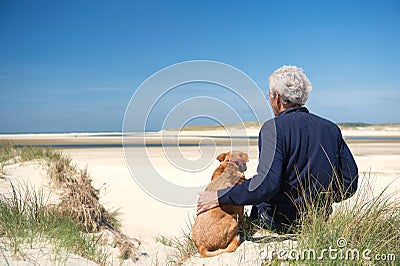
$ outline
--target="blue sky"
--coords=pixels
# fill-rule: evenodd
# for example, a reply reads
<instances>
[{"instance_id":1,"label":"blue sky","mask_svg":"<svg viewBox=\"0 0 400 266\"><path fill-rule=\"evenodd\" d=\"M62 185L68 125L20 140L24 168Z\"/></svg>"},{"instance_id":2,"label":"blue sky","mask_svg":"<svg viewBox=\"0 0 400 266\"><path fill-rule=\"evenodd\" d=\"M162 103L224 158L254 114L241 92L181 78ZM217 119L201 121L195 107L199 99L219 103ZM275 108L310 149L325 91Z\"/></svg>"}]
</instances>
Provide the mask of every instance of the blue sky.
<instances>
[{"instance_id":1,"label":"blue sky","mask_svg":"<svg viewBox=\"0 0 400 266\"><path fill-rule=\"evenodd\" d=\"M170 65L189 60L214 60L234 66L248 75L265 91L268 87L267 78L272 71L283 65L296 65L303 68L313 84L313 90L306 106L312 111L335 122L360 121L370 123L400 122L400 91L398 79L400 70L400 1L392 1L206 1L27 1L1 0L0 5L0 133L21 132L121 131L125 109L134 92L149 76ZM158 129L160 122L155 120L149 128ZM185 95L176 90L176 95L180 100Z\"/></svg>"}]
</instances>

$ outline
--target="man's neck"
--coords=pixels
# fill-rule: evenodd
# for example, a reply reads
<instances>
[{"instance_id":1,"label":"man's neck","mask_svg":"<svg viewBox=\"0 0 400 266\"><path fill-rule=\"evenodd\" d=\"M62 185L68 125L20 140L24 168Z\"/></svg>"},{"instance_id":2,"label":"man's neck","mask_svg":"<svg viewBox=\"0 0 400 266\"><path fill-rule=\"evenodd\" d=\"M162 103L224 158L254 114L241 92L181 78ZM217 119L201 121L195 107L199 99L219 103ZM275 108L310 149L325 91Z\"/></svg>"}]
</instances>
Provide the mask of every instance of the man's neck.
<instances>
[{"instance_id":1,"label":"man's neck","mask_svg":"<svg viewBox=\"0 0 400 266\"><path fill-rule=\"evenodd\" d=\"M289 107L287 106L284 108L280 108L279 112L275 115L277 116L286 111L290 109L297 108L299 108L303 106L301 105L294 105Z\"/></svg>"},{"instance_id":2,"label":"man's neck","mask_svg":"<svg viewBox=\"0 0 400 266\"><path fill-rule=\"evenodd\" d=\"M294 108L298 108L302 106L300 105L281 105L281 107L279 111L279 113L280 113L289 109Z\"/></svg>"}]
</instances>

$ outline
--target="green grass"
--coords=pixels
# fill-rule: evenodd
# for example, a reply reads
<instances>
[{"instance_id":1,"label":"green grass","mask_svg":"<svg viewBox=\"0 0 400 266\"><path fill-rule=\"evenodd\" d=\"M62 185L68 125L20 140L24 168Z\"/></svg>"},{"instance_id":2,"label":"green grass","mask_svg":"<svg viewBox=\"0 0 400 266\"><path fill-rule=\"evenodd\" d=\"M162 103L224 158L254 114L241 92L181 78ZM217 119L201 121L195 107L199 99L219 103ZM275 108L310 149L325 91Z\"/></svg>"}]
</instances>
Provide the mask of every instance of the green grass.
<instances>
[{"instance_id":1,"label":"green grass","mask_svg":"<svg viewBox=\"0 0 400 266\"><path fill-rule=\"evenodd\" d=\"M9 141L0 142L0 163L5 164L14 162L21 161L21 162L34 160L41 159L45 160L47 162L52 161L59 160L63 157L62 152L54 150L48 147L24 146L17 148Z\"/></svg>"},{"instance_id":2,"label":"green grass","mask_svg":"<svg viewBox=\"0 0 400 266\"><path fill-rule=\"evenodd\" d=\"M301 228L298 233L298 250L312 250L316 251L317 258L305 260L309 265L337 265L338 263L356 265L374 264L383 265L398 265L400 262L400 207L399 203L393 196L383 192L374 198L371 194L370 186L366 185L350 200L339 204L332 216L326 221L320 216L315 213L311 212L303 219ZM328 254L321 255L322 249L330 249L338 249L330 255ZM379 261L381 257L386 257L386 261ZM335 254L337 255L337 259L332 259ZM363 256L363 252L366 252L366 256ZM318 255L323 258L319 259Z\"/></svg>"},{"instance_id":3,"label":"green grass","mask_svg":"<svg viewBox=\"0 0 400 266\"><path fill-rule=\"evenodd\" d=\"M27 185L23 185L17 186L11 183L11 189L9 194L4 194L0 195L0 235L2 238L0 245L1 249L10 251L15 258L19 258L24 257L24 248L35 246L35 243L48 243L56 250L61 250L70 253L74 253L94 261L100 264L105 264L109 255L97 245L98 238L88 234L84 234L79 228L79 223L70 217L69 215L47 205L47 199L44 198L42 191L35 191Z\"/></svg>"},{"instance_id":4,"label":"green grass","mask_svg":"<svg viewBox=\"0 0 400 266\"><path fill-rule=\"evenodd\" d=\"M341 122L343 123L338 123L338 126L345 128L352 127L366 127L371 126L371 124L360 122Z\"/></svg>"},{"instance_id":5,"label":"green grass","mask_svg":"<svg viewBox=\"0 0 400 266\"><path fill-rule=\"evenodd\" d=\"M167 237L160 235L156 238L156 242L159 242L166 246L173 248L174 252L169 256L167 263L169 265L180 265L189 259L197 253L197 249L191 236L191 230L193 222L190 218L187 224L187 228L184 230L182 230L182 235L179 237Z\"/></svg>"},{"instance_id":6,"label":"green grass","mask_svg":"<svg viewBox=\"0 0 400 266\"><path fill-rule=\"evenodd\" d=\"M56 151L48 147L47 147L24 146L16 150L20 158L21 161L29 161L33 160L42 159L48 162L62 160L63 156L62 152L58 151Z\"/></svg>"},{"instance_id":7,"label":"green grass","mask_svg":"<svg viewBox=\"0 0 400 266\"><path fill-rule=\"evenodd\" d=\"M62 160L65 156L60 151L56 151L48 147L22 146L24 147L16 148L10 141L0 142L0 176L1 178L5 166L12 163L29 161L34 160L44 160L48 165L52 162Z\"/></svg>"},{"instance_id":8,"label":"green grass","mask_svg":"<svg viewBox=\"0 0 400 266\"><path fill-rule=\"evenodd\" d=\"M2 164L12 159L16 156L16 150L10 142L4 142L0 143L0 163Z\"/></svg>"},{"instance_id":9,"label":"green grass","mask_svg":"<svg viewBox=\"0 0 400 266\"><path fill-rule=\"evenodd\" d=\"M285 253L277 254L265 261L265 265L279 265L283 262L295 265L400 265L400 205L394 194L389 194L384 191L376 196L371 195L373 190L368 182L360 187L358 192L350 199L336 204L333 214L326 220L320 212L314 211L316 206L309 202L305 207L309 210L302 219L296 231L296 242L294 248L283 247ZM279 247L275 252L283 248ZM371 179L367 176L366 181Z\"/></svg>"},{"instance_id":10,"label":"green grass","mask_svg":"<svg viewBox=\"0 0 400 266\"><path fill-rule=\"evenodd\" d=\"M50 148L29 146L18 148L9 143L0 143L0 177L5 177L4 168L7 164L36 160L42 160L48 168L48 174L53 186L62 191L61 202L56 205L49 205L47 200L43 196L43 192L34 190L27 184L17 186L11 182L9 193L0 195L0 249L9 251L16 257L24 257L24 249L39 243L49 243L58 254L74 253L103 265L108 263L109 254L105 251L108 244L102 240L100 230L108 230L118 237L116 244L123 254L125 259L130 258L135 259L135 244L119 231L120 225L118 217L118 210L109 213L99 202L99 191L93 187L87 169L81 170L74 165L70 157ZM63 263L63 257L56 256L56 262Z\"/></svg>"}]
</instances>

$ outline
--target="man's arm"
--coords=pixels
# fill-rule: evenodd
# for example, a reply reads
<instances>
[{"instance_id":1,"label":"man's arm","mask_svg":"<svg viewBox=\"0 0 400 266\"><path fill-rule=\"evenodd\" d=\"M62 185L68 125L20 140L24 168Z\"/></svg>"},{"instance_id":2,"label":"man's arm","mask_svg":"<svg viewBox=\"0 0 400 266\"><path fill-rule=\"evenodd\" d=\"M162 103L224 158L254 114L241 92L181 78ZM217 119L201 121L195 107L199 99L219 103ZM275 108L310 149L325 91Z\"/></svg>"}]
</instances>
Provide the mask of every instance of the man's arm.
<instances>
[{"instance_id":1,"label":"man's arm","mask_svg":"<svg viewBox=\"0 0 400 266\"><path fill-rule=\"evenodd\" d=\"M257 169L257 174L251 178L246 180L242 183L233 187L224 189L218 191L218 200L220 205L253 205L267 200L271 198L280 190L281 176L283 164L283 150L280 137L275 126L274 120L268 120L263 126L260 132L259 142L261 143L259 161Z\"/></svg>"},{"instance_id":2,"label":"man's arm","mask_svg":"<svg viewBox=\"0 0 400 266\"><path fill-rule=\"evenodd\" d=\"M338 201L344 200L351 197L356 191L358 186L358 168L351 152L344 140L342 139L340 150L340 169L339 178L343 180L342 187L341 186L342 191L340 191L341 196L342 197L336 200Z\"/></svg>"},{"instance_id":3,"label":"man's arm","mask_svg":"<svg viewBox=\"0 0 400 266\"><path fill-rule=\"evenodd\" d=\"M283 164L283 152L280 140L277 136L274 120L270 120L265 123L260 131L259 142L260 150L259 163L257 169L257 174L238 185L221 190L215 191L207 191L199 193L199 199L197 209L197 215L207 210L215 207L219 205L254 205L272 198L280 189L281 176Z\"/></svg>"}]
</instances>

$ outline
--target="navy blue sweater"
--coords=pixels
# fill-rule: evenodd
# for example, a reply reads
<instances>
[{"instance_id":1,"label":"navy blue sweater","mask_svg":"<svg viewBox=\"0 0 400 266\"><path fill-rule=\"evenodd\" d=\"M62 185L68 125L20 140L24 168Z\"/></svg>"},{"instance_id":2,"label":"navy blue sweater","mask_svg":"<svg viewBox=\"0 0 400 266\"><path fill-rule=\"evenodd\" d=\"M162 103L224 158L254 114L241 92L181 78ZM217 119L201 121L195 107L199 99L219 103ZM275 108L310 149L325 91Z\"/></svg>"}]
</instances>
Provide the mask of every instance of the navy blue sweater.
<instances>
[{"instance_id":1,"label":"navy blue sweater","mask_svg":"<svg viewBox=\"0 0 400 266\"><path fill-rule=\"evenodd\" d=\"M310 114L304 106L299 108L291 108L282 112L276 117L266 122L260 130L259 139L259 162L256 175L239 185L218 191L218 200L220 205L254 205L265 201L272 206L275 212L286 218L287 222L293 222L299 215L298 204L304 203L304 198L316 197L322 191L332 191L336 202L350 197L357 190L358 176L358 169L353 157L341 134L339 127L335 124L314 114ZM342 190L346 193L338 193Z\"/></svg>"}]
</instances>

